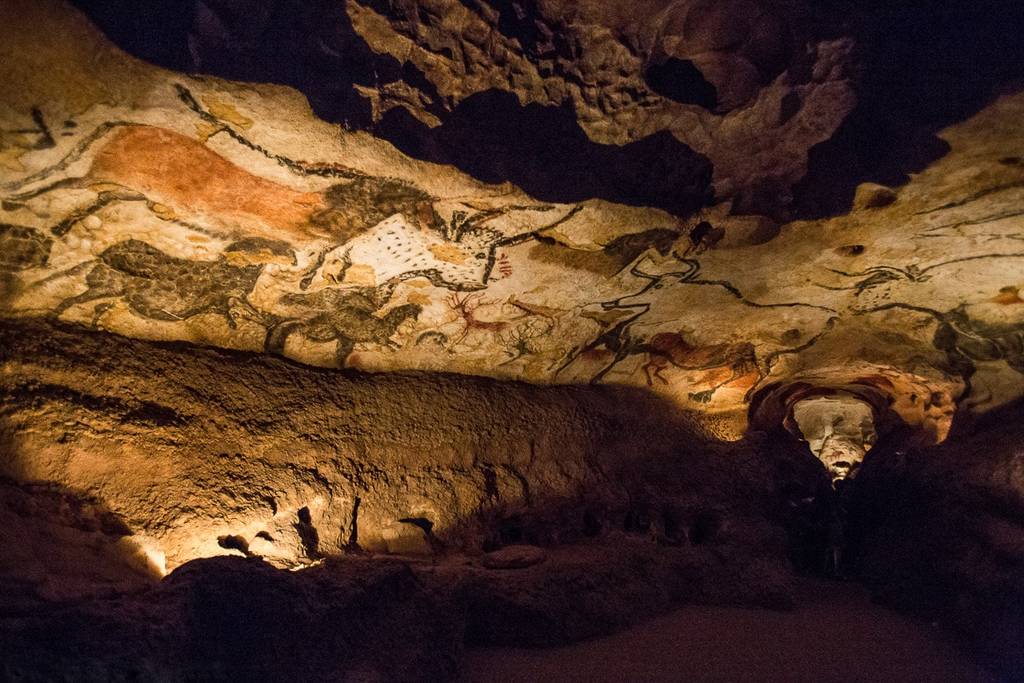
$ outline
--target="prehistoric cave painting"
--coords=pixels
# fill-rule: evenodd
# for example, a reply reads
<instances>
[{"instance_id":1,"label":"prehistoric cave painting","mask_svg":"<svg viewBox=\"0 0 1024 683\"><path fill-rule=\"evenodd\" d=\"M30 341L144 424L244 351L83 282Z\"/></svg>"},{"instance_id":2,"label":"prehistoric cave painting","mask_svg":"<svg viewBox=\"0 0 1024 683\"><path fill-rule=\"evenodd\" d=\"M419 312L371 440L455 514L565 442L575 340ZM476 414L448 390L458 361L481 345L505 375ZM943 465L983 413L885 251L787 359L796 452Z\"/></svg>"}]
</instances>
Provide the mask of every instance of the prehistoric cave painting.
<instances>
[{"instance_id":1,"label":"prehistoric cave painting","mask_svg":"<svg viewBox=\"0 0 1024 683\"><path fill-rule=\"evenodd\" d=\"M487 333L497 334L511 326L512 322L504 320L486 320L477 318L476 311L482 305L489 305L495 303L485 300L483 293L471 294L465 294L453 293L446 298L446 303L451 310L457 314L462 327L451 340L451 346L457 346L464 342L471 332L481 331Z\"/></svg>"},{"instance_id":2,"label":"prehistoric cave painting","mask_svg":"<svg viewBox=\"0 0 1024 683\"><path fill-rule=\"evenodd\" d=\"M263 270L263 265L234 266L222 255L211 261L195 261L171 256L142 241L131 239L113 245L102 251L96 260L86 262L48 278L72 276L84 268L90 269L85 279L87 289L79 294L65 299L52 310L53 317L58 317L71 308L83 304L98 302L94 307L92 323L96 327L103 315L114 307L118 301L124 301L132 312L142 317L162 321L181 321L205 313L222 314L230 328L236 328L239 313L243 312L256 321L263 317L247 298ZM249 244L242 243L242 248L248 248Z\"/></svg>"},{"instance_id":3,"label":"prehistoric cave painting","mask_svg":"<svg viewBox=\"0 0 1024 683\"><path fill-rule=\"evenodd\" d=\"M1024 188L1024 180L1010 180L1012 181L997 184L974 192L964 197L943 203L943 204L926 209L917 212L916 215L927 215L951 209L963 207L967 205L1003 192L1020 189Z\"/></svg>"},{"instance_id":4,"label":"prehistoric cave painting","mask_svg":"<svg viewBox=\"0 0 1024 683\"><path fill-rule=\"evenodd\" d=\"M47 123L41 110L38 106L31 109L30 114L32 125L25 127L0 128L0 168L6 167L16 171L21 169L20 157L26 152L50 149L56 146L56 141L53 133ZM74 128L74 121L69 121L64 123L66 128Z\"/></svg>"},{"instance_id":5,"label":"prehistoric cave painting","mask_svg":"<svg viewBox=\"0 0 1024 683\"><path fill-rule=\"evenodd\" d=\"M973 217L929 227L915 234L915 239L938 239L952 237L964 237L973 234L988 240L1007 239L1024 241L1024 232L1009 233L1007 232L977 233L964 229L979 226L987 226L1016 218L1024 217L1024 210L1014 208L978 217Z\"/></svg>"},{"instance_id":6,"label":"prehistoric cave painting","mask_svg":"<svg viewBox=\"0 0 1024 683\"><path fill-rule=\"evenodd\" d=\"M330 288L308 293L289 293L282 296L280 303L286 306L298 306L303 312L295 317L277 316L268 328L264 346L266 351L284 355L286 340L294 333L316 343L335 343L334 361L337 367L344 367L356 343L371 343L391 348L398 348L391 339L404 321L417 319L423 308L418 304L408 303L397 306L380 315L380 311L391 298L396 283L390 283L386 286L345 289Z\"/></svg>"},{"instance_id":7,"label":"prehistoric cave painting","mask_svg":"<svg viewBox=\"0 0 1024 683\"><path fill-rule=\"evenodd\" d=\"M750 386L755 386L767 372L759 367L753 347L747 343L728 343L694 347L677 332L656 333L649 338L634 332L635 325L649 313L655 300L665 294L659 290L676 285L711 286L722 289L745 306L757 308L781 308L806 307L834 314L834 310L827 307L799 302L783 303L762 303L749 300L734 284L724 280L700 279L701 265L696 259L677 259L674 263L685 269L655 274L643 269L654 264L646 257L641 257L628 272L645 283L637 291L615 299L585 306L580 315L595 321L603 329L593 339L569 352L556 373L565 369L580 357L607 354L613 357L591 380L597 383L627 357L638 354L646 354L648 358L644 371L649 386L653 386L655 378L665 381L660 372L670 366L691 370L710 370L716 368L728 368L732 374L723 382L709 390L690 394L691 400L708 403L716 390L756 372L757 377Z\"/></svg>"},{"instance_id":8,"label":"prehistoric cave painting","mask_svg":"<svg viewBox=\"0 0 1024 683\"><path fill-rule=\"evenodd\" d=\"M3 317L50 315L104 326L125 335L156 336L287 355L301 362L383 370L449 371L539 382L614 382L649 389L729 430L742 430L752 390L801 378L843 382L867 372L914 374L902 396L940 391L958 395L963 384L948 367L959 364L999 400L1012 395L1020 373L1020 328L1023 251L1021 154L991 132L1017 130L1024 98L1007 94L975 119L948 129L949 154L908 181L888 204L865 206L837 218L778 224L753 209L763 189L778 190L806 159L775 139L748 146L747 116L817 119L822 110L801 84L800 102L777 105L784 93L776 89L700 134L714 162L715 199L675 216L656 208L591 199L573 205L541 201L510 184L491 185L449 167L414 160L379 139L315 119L302 97L284 88L184 76L125 62L125 74L144 74L145 88L119 88L79 75L95 97L67 102L44 74L66 71L69 56L41 51L47 70L12 53L12 69L23 70L18 97L0 109L0 290ZM895 301L938 309L907 329L905 316L858 317L862 309ZM494 132L466 130L465 143L479 152ZM611 145L651 134L639 128L618 140L613 130L594 128ZM818 57L832 68L848 48L837 44ZM662 187L670 176L654 164L641 175ZM98 35L84 39L87 50L111 50ZM110 51L110 77L122 57ZM932 318L943 332L932 339Z\"/></svg>"},{"instance_id":9,"label":"prehistoric cave painting","mask_svg":"<svg viewBox=\"0 0 1024 683\"><path fill-rule=\"evenodd\" d=\"M894 302L858 311L859 314L868 314L886 310L901 309L912 311L930 316L938 322L932 341L934 347L945 353L951 370L962 377L968 384L978 362L1004 361L1013 370L1024 375L1024 319L1015 322L989 323L971 317L967 311L971 304L963 303L948 311L940 311L922 306L899 302Z\"/></svg>"},{"instance_id":10,"label":"prehistoric cave painting","mask_svg":"<svg viewBox=\"0 0 1024 683\"><path fill-rule=\"evenodd\" d=\"M53 244L53 239L33 228L25 226L0 223L0 271L18 271L33 268L46 267Z\"/></svg>"},{"instance_id":11,"label":"prehistoric cave painting","mask_svg":"<svg viewBox=\"0 0 1024 683\"><path fill-rule=\"evenodd\" d=\"M74 224L114 202L143 201L161 218L186 220L190 226L202 225L199 231L238 237L249 236L296 241L327 240L335 244L344 243L392 213L402 213L415 220L433 223L432 198L407 184L385 178L358 177L317 192L296 190L254 174L232 163L197 140L163 128L124 122L107 122L82 141L68 156L45 172L4 186L4 190L20 190L4 198L7 208L18 206L55 190L93 189L98 191L95 201L77 208L50 229L58 237L68 232ZM85 175L69 176L50 181L54 174L72 164L94 144L99 146Z\"/></svg>"},{"instance_id":12,"label":"prehistoric cave painting","mask_svg":"<svg viewBox=\"0 0 1024 683\"><path fill-rule=\"evenodd\" d=\"M9 305L9 298L23 286L17 275L28 270L44 268L48 263L54 240L34 228L26 226L0 223L0 309L7 310Z\"/></svg>"},{"instance_id":13,"label":"prehistoric cave painting","mask_svg":"<svg viewBox=\"0 0 1024 683\"><path fill-rule=\"evenodd\" d=\"M647 354L647 361L643 367L648 386L653 386L655 378L665 384L670 382L660 373L671 366L686 371L707 371L727 368L730 372L729 376L709 389L688 394L692 400L703 403L709 402L718 389L746 378L749 385L744 400L762 378L761 370L758 364L754 346L748 342L714 344L695 346L688 342L681 333L661 332L655 334L642 345Z\"/></svg>"},{"instance_id":14,"label":"prehistoric cave painting","mask_svg":"<svg viewBox=\"0 0 1024 683\"><path fill-rule=\"evenodd\" d=\"M844 277L861 278L850 286L832 286L816 284L820 288L836 291L854 290L857 296L868 290L892 282L897 282L902 280L913 283L927 282L933 277L929 272L936 269L961 263L973 261L1008 258L1024 258L1024 253L986 253L950 259L924 267L915 264L911 264L904 267L885 265L873 266L857 272L847 272L830 268L826 269Z\"/></svg>"},{"instance_id":15,"label":"prehistoric cave painting","mask_svg":"<svg viewBox=\"0 0 1024 683\"><path fill-rule=\"evenodd\" d=\"M523 358L540 354L538 346L540 340L548 337L554 328L554 324L550 319L540 318L530 318L519 322L506 332L498 333L497 340L508 356L507 360L503 361L498 365L509 365Z\"/></svg>"},{"instance_id":16,"label":"prehistoric cave painting","mask_svg":"<svg viewBox=\"0 0 1024 683\"><path fill-rule=\"evenodd\" d=\"M844 277L861 278L855 283L848 286L832 286L817 284L820 288L836 291L854 290L858 296L865 291L887 283L902 280L913 282L924 282L931 278L915 265L910 265L903 268L895 266L881 265L870 267L858 272L846 272L830 268L828 270Z\"/></svg>"},{"instance_id":17,"label":"prehistoric cave painting","mask_svg":"<svg viewBox=\"0 0 1024 683\"><path fill-rule=\"evenodd\" d=\"M944 315L933 340L936 347L946 352L951 358L964 359L975 362L984 361L1005 361L1010 368L1024 375L1024 320L1015 323L993 324L971 318L967 312L967 304L961 304Z\"/></svg>"},{"instance_id":18,"label":"prehistoric cave painting","mask_svg":"<svg viewBox=\"0 0 1024 683\"><path fill-rule=\"evenodd\" d=\"M581 210L579 205L569 208L546 205L508 205L496 208L479 208L466 204L467 210L455 210L440 230L414 225L399 213L382 221L357 239L336 248L326 255L323 270L326 281L341 283L359 273L372 273L373 284L379 285L396 278L403 280L425 278L435 287L460 292L478 291L486 288L494 281L512 276L512 267L500 250L542 236L546 232L569 220ZM497 218L520 212L556 215L551 222L511 234L506 234L490 228L487 223Z\"/></svg>"}]
</instances>

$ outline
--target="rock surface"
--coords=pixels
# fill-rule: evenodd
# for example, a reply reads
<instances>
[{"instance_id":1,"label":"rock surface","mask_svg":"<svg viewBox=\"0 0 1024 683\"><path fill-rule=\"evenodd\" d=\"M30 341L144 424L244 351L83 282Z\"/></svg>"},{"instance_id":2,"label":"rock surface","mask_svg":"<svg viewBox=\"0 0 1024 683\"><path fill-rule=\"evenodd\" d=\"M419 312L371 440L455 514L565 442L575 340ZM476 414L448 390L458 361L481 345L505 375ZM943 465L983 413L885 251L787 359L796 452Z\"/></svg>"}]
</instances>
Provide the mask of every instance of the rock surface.
<instances>
[{"instance_id":1,"label":"rock surface","mask_svg":"<svg viewBox=\"0 0 1024 683\"><path fill-rule=\"evenodd\" d=\"M790 607L795 571L849 571L908 608L931 611L984 644L994 664L1012 672L1021 643L1019 402L1024 394L1024 141L1019 49L1024 20L989 5L862 0L647 0L637 3L549 0L198 0L145 7L125 1L10 0L0 4L0 651L5 677L370 679L453 678L462 644L544 645L600 635L682 602ZM803 438L837 474L849 474L877 436L859 482L834 488ZM843 418L831 408L841 398L857 408Z\"/></svg>"},{"instance_id":2,"label":"rock surface","mask_svg":"<svg viewBox=\"0 0 1024 683\"><path fill-rule=\"evenodd\" d=\"M512 545L486 554L481 561L482 565L489 569L521 569L542 563L546 560L547 554L540 548L534 546L520 545Z\"/></svg>"},{"instance_id":3,"label":"rock surface","mask_svg":"<svg viewBox=\"0 0 1024 683\"><path fill-rule=\"evenodd\" d=\"M193 561L147 592L61 606L15 616L0 615L2 673L8 680L315 680L320 681L453 680L459 673L463 623L444 595L424 590L408 567L398 564L355 562L327 565L298 573L280 572L256 559L216 558Z\"/></svg>"},{"instance_id":4,"label":"rock surface","mask_svg":"<svg viewBox=\"0 0 1024 683\"><path fill-rule=\"evenodd\" d=\"M289 84L306 94L320 117L372 130L418 158L454 163L483 179L510 180L540 199L563 202L580 189L601 197L683 212L707 201L712 184L716 194L750 210L784 211L790 187L804 176L809 148L829 138L855 104L852 40L831 30L839 20L805 2L658 0L639 3L486 0L470 2L286 2L198 3L160 21L126 2L78 2L109 34L138 55L182 71ZM604 157L611 173L585 168Z\"/></svg>"},{"instance_id":5,"label":"rock surface","mask_svg":"<svg viewBox=\"0 0 1024 683\"><path fill-rule=\"evenodd\" d=\"M738 194L757 191L760 181L735 177L717 152L702 151L737 196L693 214L706 200L666 213L642 198L638 207L579 196L567 201L541 201L509 185L487 185L449 168L413 160L377 138L318 121L297 94L282 88L185 77L137 62L112 47L74 10L52 1L5 4L4 128L22 132L5 136L0 237L7 248L1 281L4 317L48 315L128 335L282 354L308 364L380 371L446 371L547 384L596 382L643 387L704 416L706 428L729 440L742 437L755 396L801 382L836 389L867 385L926 441L942 441L957 405L979 412L1021 395L1019 287L1022 165L1013 162L1024 97L1007 94L967 121L940 132L949 152L897 191L863 185L858 203L874 207L835 218L778 225L744 207ZM707 120L672 133L719 135L739 168L758 174L760 152L783 164L788 146L746 119L789 88L797 52L782 49L770 35L803 35L752 2L679 2L625 17L600 6L545 4L524 25L565 25L553 35L579 36L581 53L555 71L584 63L601 25L616 55L628 25L639 27L624 79L647 53L702 49L711 64L738 59L760 65L756 96L743 106L721 114L661 98L657 106L697 108ZM352 4L345 15L376 55L404 49L436 78L469 90L449 96L456 110L474 102L474 80L402 33L411 31L441 54L457 25L469 46L475 29L509 14L444 2L411 23L412 5ZM808 102L842 102L828 88L846 88L842 58L822 67L824 43L818 43L802 112L784 125L803 134L820 125L820 140L834 127ZM642 154L640 186L661 182L682 199L705 171L676 173L655 158L671 146L645 138L626 145ZM518 139L539 126L522 120L515 129L465 128L480 152L515 167L516 155L488 149L489 139ZM598 149L593 161L549 175L579 186L591 167L612 173L620 165ZM540 83L526 78L505 83L532 108L553 102ZM598 116L604 142L626 143L631 137ZM802 173L802 161L789 171L765 170L785 186ZM599 58L581 83L612 69ZM501 32L480 28L497 51ZM627 180L610 176L599 182L623 189ZM571 126L555 137L575 146ZM625 114L623 128L647 134ZM812 140L795 145L802 160Z\"/></svg>"},{"instance_id":6,"label":"rock surface","mask_svg":"<svg viewBox=\"0 0 1024 683\"><path fill-rule=\"evenodd\" d=\"M220 554L257 555L280 567L297 568L352 549L411 554L491 550L518 543L547 545L570 542L622 528L668 544L732 533L782 538L779 557L785 557L784 529L770 511L784 505L785 485L814 489L820 482L813 458L795 442L768 461L757 443L720 444L695 431L693 418L647 395L613 388L539 387L448 375L365 375L307 368L256 355L130 340L71 327L9 322L0 327L4 359L0 390L3 400L1 475L9 478L15 513L49 525L54 514L41 504L18 513L22 482L44 481L83 510L101 510L109 524L90 523L115 541L123 535L168 571L192 559ZM83 527L77 516L60 524ZM42 562L48 549L37 547Z\"/></svg>"}]
</instances>

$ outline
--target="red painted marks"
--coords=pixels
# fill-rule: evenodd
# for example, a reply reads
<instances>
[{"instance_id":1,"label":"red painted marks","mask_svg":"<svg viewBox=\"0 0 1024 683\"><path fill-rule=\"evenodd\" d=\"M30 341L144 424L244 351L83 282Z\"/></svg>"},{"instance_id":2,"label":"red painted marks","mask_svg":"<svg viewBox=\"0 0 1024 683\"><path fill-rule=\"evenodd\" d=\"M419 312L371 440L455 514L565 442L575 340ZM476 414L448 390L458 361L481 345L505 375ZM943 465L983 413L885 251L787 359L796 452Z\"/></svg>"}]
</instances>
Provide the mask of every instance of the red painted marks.
<instances>
[{"instance_id":1,"label":"red painted marks","mask_svg":"<svg viewBox=\"0 0 1024 683\"><path fill-rule=\"evenodd\" d=\"M253 174L228 160L197 141L169 130L147 126L119 129L97 154L87 178L91 181L114 183L142 193L152 201L167 206L177 215L184 217L201 216L211 220L219 227L275 239L312 239L328 236L310 223L311 215L327 206L320 193L298 191Z\"/></svg>"}]
</instances>

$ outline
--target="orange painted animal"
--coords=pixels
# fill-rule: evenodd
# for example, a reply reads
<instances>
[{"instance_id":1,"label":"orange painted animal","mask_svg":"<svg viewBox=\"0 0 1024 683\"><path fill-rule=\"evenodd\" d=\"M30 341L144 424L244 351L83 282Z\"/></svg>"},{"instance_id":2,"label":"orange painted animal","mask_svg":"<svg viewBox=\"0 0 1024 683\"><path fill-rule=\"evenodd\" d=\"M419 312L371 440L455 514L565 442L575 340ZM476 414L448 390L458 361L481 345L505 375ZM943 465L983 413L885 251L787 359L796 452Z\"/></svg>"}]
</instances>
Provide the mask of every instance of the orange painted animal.
<instances>
[{"instance_id":1,"label":"orange painted animal","mask_svg":"<svg viewBox=\"0 0 1024 683\"><path fill-rule=\"evenodd\" d=\"M358 175L320 191L302 191L255 174L222 156L199 141L170 130L154 126L129 124L110 128L108 132L97 137L95 144L100 145L85 176L60 179L46 186L9 198L22 201L62 188L86 188L101 192L98 202L71 215L72 222L116 201L147 201L160 217L179 219L238 237L258 237L295 242L326 239L338 245L397 212L417 222L434 220L432 198L416 188L397 180ZM64 232L72 225L65 219L63 229L53 228L56 234Z\"/></svg>"},{"instance_id":2,"label":"orange painted animal","mask_svg":"<svg viewBox=\"0 0 1024 683\"><path fill-rule=\"evenodd\" d=\"M1004 305L1011 305L1024 303L1024 299L1021 300L1019 288L1015 286L1007 286L1001 288L999 294L991 299L992 302Z\"/></svg>"},{"instance_id":3,"label":"orange painted animal","mask_svg":"<svg viewBox=\"0 0 1024 683\"><path fill-rule=\"evenodd\" d=\"M311 215L328 207L320 193L299 191L250 173L197 141L169 130L146 126L118 130L96 155L88 175L91 180L117 184L142 193L152 201L168 207L177 215L187 216L198 214L217 223L218 227L237 230L243 225L245 233L278 239L327 237L324 231L311 224Z\"/></svg>"}]
</instances>

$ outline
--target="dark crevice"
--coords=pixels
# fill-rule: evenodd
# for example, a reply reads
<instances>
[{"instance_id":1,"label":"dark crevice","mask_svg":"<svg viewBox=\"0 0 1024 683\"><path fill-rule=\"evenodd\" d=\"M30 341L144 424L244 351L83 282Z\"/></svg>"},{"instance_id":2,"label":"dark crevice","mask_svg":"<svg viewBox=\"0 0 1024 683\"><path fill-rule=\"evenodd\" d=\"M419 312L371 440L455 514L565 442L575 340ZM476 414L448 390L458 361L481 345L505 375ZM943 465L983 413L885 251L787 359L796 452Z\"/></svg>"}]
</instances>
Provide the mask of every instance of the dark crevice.
<instances>
[{"instance_id":1,"label":"dark crevice","mask_svg":"<svg viewBox=\"0 0 1024 683\"><path fill-rule=\"evenodd\" d=\"M596 198L632 205L654 206L679 215L687 215L712 200L711 179L712 166L708 159L664 131L622 146L596 144L583 132L571 108L535 104L521 105L513 93L491 90L470 96L453 109L442 125L431 129L403 109L391 109L374 130L406 154L437 163L453 165L487 183L511 182L542 201L575 202Z\"/></svg>"},{"instance_id":2,"label":"dark crevice","mask_svg":"<svg viewBox=\"0 0 1024 683\"><path fill-rule=\"evenodd\" d=\"M344 123L360 129L371 124L371 104L352 87L357 84L370 87L402 79L402 64L390 56L374 53L354 29L343 4L326 0L278 0L274 2L218 0L138 0L76 0L75 4L85 12L110 39L131 54L164 67L187 73L204 73L234 80L281 83L303 91L317 115L328 121Z\"/></svg>"},{"instance_id":3,"label":"dark crevice","mask_svg":"<svg viewBox=\"0 0 1024 683\"><path fill-rule=\"evenodd\" d=\"M298 521L293 525L299 537L305 553L308 558L317 558L320 556L319 547L319 534L312 522L312 518L309 508L304 506L297 511L297 517Z\"/></svg>"},{"instance_id":4,"label":"dark crevice","mask_svg":"<svg viewBox=\"0 0 1024 683\"><path fill-rule=\"evenodd\" d=\"M223 535L218 537L218 545L223 548L232 550L236 550L247 556L249 555L248 543L241 535Z\"/></svg>"},{"instance_id":5,"label":"dark crevice","mask_svg":"<svg viewBox=\"0 0 1024 683\"><path fill-rule=\"evenodd\" d=\"M645 73L645 79L648 85L654 92L680 103L696 105L711 110L717 106L718 96L715 86L709 82L691 61L671 57L661 63L650 66Z\"/></svg>"},{"instance_id":6,"label":"dark crevice","mask_svg":"<svg viewBox=\"0 0 1024 683\"><path fill-rule=\"evenodd\" d=\"M1024 4L994 0L969 3L917 0L897 4L880 0L848 0L833 3L849 18L859 45L858 58L862 64L858 105L833 136L811 150L807 177L794 189L798 218L817 218L849 212L857 185L868 181L898 187L950 151L948 144L936 136L941 129L970 117L991 102L999 93L1024 87L1024 50L1020 50L1020 36L1024 34Z\"/></svg>"},{"instance_id":7,"label":"dark crevice","mask_svg":"<svg viewBox=\"0 0 1024 683\"><path fill-rule=\"evenodd\" d=\"M407 524L414 526L422 530L427 537L432 536L434 523L427 518L421 517L406 517L398 520L400 523Z\"/></svg>"},{"instance_id":8,"label":"dark crevice","mask_svg":"<svg viewBox=\"0 0 1024 683\"><path fill-rule=\"evenodd\" d=\"M345 547L350 551L355 551L360 549L358 543L358 521L359 509L362 502L360 496L355 496L351 513L349 537Z\"/></svg>"}]
</instances>

